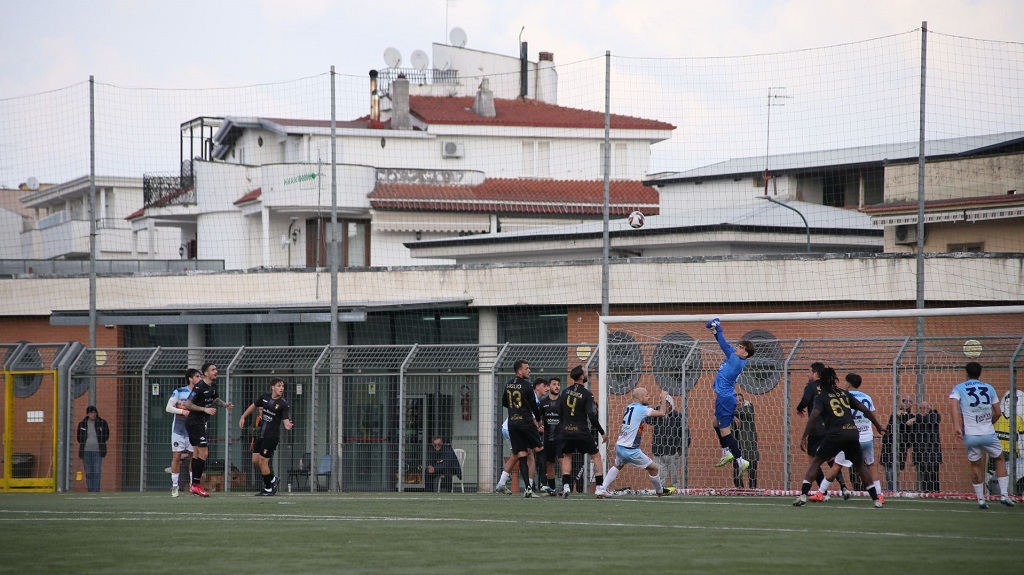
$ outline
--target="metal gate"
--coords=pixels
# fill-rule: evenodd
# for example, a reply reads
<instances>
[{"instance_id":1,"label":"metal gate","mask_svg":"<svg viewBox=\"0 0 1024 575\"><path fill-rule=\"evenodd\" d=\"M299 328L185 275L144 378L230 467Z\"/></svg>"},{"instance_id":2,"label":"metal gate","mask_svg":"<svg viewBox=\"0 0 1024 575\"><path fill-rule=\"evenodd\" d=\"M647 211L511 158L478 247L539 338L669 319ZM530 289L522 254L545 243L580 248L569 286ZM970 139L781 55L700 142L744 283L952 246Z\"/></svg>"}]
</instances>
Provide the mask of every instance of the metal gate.
<instances>
[{"instance_id":1,"label":"metal gate","mask_svg":"<svg viewBox=\"0 0 1024 575\"><path fill-rule=\"evenodd\" d=\"M3 417L3 473L0 479L0 492L56 491L58 398L58 376L56 370L4 370L3 375L4 386Z\"/></svg>"}]
</instances>

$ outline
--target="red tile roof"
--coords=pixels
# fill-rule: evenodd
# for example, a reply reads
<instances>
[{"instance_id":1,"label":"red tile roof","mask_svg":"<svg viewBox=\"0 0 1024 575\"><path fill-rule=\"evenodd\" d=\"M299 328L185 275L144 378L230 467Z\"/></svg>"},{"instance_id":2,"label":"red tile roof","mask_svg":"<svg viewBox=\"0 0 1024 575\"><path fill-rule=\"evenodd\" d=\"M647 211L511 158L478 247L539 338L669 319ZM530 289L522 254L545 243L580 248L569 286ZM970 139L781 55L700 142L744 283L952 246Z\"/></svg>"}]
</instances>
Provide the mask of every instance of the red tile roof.
<instances>
[{"instance_id":1,"label":"red tile roof","mask_svg":"<svg viewBox=\"0 0 1024 575\"><path fill-rule=\"evenodd\" d=\"M473 97L450 97L410 96L410 112L428 124L482 125L546 127L583 128L604 129L604 113L560 106L531 99L494 99L496 116L491 118L480 117L472 111ZM638 129L671 130L676 127L666 122L613 114L610 119L612 129Z\"/></svg>"},{"instance_id":2,"label":"red tile roof","mask_svg":"<svg viewBox=\"0 0 1024 575\"><path fill-rule=\"evenodd\" d=\"M496 117L487 118L479 116L471 110L474 97L410 96L410 112L427 124L450 125L481 125L531 127L555 127L581 129L604 129L604 113L550 104L531 99L494 99ZM611 114L611 128L622 129L672 130L676 127L665 122L622 115ZM330 126L330 120L272 118L265 119L283 126L324 128ZM339 128L369 128L369 116L364 116L353 120L336 122ZM390 127L390 121L383 123L384 128Z\"/></svg>"},{"instance_id":3,"label":"red tile roof","mask_svg":"<svg viewBox=\"0 0 1024 575\"><path fill-rule=\"evenodd\" d=\"M252 190L232 203L235 205L239 205L246 202L253 201L261 197L262 193L262 188L257 188Z\"/></svg>"},{"instance_id":4,"label":"red tile roof","mask_svg":"<svg viewBox=\"0 0 1024 575\"><path fill-rule=\"evenodd\" d=\"M506 179L494 178L472 186L378 183L369 197L372 207L383 210L552 214L577 214L598 215L602 213L603 197L603 181L520 179ZM649 216L659 213L659 199L657 191L636 181L611 181L610 186L610 212L615 215L624 215L639 208Z\"/></svg>"},{"instance_id":5,"label":"red tile roof","mask_svg":"<svg viewBox=\"0 0 1024 575\"><path fill-rule=\"evenodd\" d=\"M1014 193L983 196L929 200L924 201L926 210L934 210L952 208L982 207L990 205L994 207L999 207L1009 204L1024 203L1024 194ZM861 208L862 212L872 215L880 215L890 213L896 213L913 212L917 210L917 201L903 201L891 203L868 205Z\"/></svg>"}]
</instances>

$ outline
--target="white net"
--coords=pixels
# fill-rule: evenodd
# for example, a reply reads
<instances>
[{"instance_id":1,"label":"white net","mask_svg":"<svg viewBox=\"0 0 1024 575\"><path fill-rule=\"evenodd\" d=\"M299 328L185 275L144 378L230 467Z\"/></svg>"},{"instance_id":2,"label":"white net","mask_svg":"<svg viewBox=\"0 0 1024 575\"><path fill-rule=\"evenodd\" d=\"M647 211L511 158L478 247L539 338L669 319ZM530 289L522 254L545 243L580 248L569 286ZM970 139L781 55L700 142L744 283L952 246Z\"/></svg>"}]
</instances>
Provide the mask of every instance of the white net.
<instances>
[{"instance_id":1,"label":"white net","mask_svg":"<svg viewBox=\"0 0 1024 575\"><path fill-rule=\"evenodd\" d=\"M597 353L607 353L607 362L597 362L606 375L598 378L601 394L605 394L610 437L617 437L621 414L636 386L671 393L693 440L682 462L683 488L695 493L712 492L781 494L798 490L810 458L799 448L806 417L796 413L813 362L835 368L841 380L851 372L862 376L861 390L872 397L878 419L893 430L888 436L875 435L875 461L884 490L916 496L946 496L972 493L968 463L961 444L952 432L948 396L955 385L967 379L963 366L973 360L984 364L983 380L993 385L1001 397L1019 388L1019 374L1024 365L1024 338L1019 334L1020 308L994 309L962 316L963 310L929 310L916 315L913 310L881 312L793 314L787 320L770 314L722 314L725 337L733 346L740 338L753 341L757 350L741 374L736 391L743 396L737 439L753 463L754 473L740 482L730 467L713 467L723 454L714 430L715 395L712 382L724 358L718 344L703 325L712 317L604 317L609 334ZM618 482L637 488L650 488L644 475L633 469ZM918 317L925 321L925 337L916 338ZM646 438L642 448L649 454L651 437ZM898 414L895 424L889 421L893 412Z\"/></svg>"}]
</instances>

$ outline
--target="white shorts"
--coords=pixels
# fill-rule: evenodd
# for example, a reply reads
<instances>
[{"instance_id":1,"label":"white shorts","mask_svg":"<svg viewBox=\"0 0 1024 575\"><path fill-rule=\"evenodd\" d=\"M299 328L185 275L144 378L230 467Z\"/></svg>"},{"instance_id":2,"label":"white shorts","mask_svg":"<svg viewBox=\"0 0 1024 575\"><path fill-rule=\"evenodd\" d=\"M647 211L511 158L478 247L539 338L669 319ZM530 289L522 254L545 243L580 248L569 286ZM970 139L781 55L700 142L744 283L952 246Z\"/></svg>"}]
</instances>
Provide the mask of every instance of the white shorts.
<instances>
[{"instance_id":1,"label":"white shorts","mask_svg":"<svg viewBox=\"0 0 1024 575\"><path fill-rule=\"evenodd\" d=\"M645 469L651 465L652 460L638 448L632 448L616 445L616 457L615 466L620 468L624 465L628 463L641 468Z\"/></svg>"},{"instance_id":2,"label":"white shorts","mask_svg":"<svg viewBox=\"0 0 1024 575\"><path fill-rule=\"evenodd\" d=\"M841 451L836 454L834 461L835 463L847 468L852 468L852 462L845 457L845 452Z\"/></svg>"},{"instance_id":3,"label":"white shorts","mask_svg":"<svg viewBox=\"0 0 1024 575\"><path fill-rule=\"evenodd\" d=\"M1003 452L1001 444L996 435L994 433L985 435L964 435L964 441L969 461L973 462L981 459L983 453L987 453L991 457L995 458L1001 456Z\"/></svg>"},{"instance_id":4,"label":"white shorts","mask_svg":"<svg viewBox=\"0 0 1024 575\"><path fill-rule=\"evenodd\" d=\"M873 441L860 443L864 465L870 465L874 463L874 446ZM834 458L835 462L836 463L846 468L852 468L853 465L851 461L846 458L844 452L840 451Z\"/></svg>"},{"instance_id":5,"label":"white shorts","mask_svg":"<svg viewBox=\"0 0 1024 575\"><path fill-rule=\"evenodd\" d=\"M186 452L193 453L193 447L191 444L187 435L182 435L172 432L171 439L171 443L172 453Z\"/></svg>"}]
</instances>

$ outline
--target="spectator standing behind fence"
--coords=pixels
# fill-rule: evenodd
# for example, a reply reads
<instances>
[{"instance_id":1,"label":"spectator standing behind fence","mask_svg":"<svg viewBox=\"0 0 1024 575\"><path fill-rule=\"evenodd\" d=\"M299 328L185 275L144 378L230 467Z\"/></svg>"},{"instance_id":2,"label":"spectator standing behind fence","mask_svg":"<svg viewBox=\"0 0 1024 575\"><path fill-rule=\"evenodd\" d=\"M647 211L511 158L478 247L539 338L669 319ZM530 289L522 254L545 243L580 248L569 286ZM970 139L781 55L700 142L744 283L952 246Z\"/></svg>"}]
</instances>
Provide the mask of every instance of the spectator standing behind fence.
<instances>
[{"instance_id":1,"label":"spectator standing behind fence","mask_svg":"<svg viewBox=\"0 0 1024 575\"><path fill-rule=\"evenodd\" d=\"M98 416L98 412L95 406L89 405L86 411L86 416L80 423L77 430L77 439L80 444L79 451L79 456L83 461L85 469L87 488L89 492L100 492L101 476L102 459L107 455L107 448L106 443L109 438L109 427L106 421Z\"/></svg>"},{"instance_id":2,"label":"spectator standing behind fence","mask_svg":"<svg viewBox=\"0 0 1024 575\"><path fill-rule=\"evenodd\" d=\"M665 417L657 418L648 417L645 422L652 430L652 454L659 468L661 481L664 486L671 486L677 489L682 489L681 472L682 448L684 439L684 430L685 426L682 415L675 407L673 398L668 395L667 400L669 411ZM685 436L689 439L687 430Z\"/></svg>"},{"instance_id":3,"label":"spectator standing behind fence","mask_svg":"<svg viewBox=\"0 0 1024 575\"><path fill-rule=\"evenodd\" d=\"M748 479L748 488L757 489L757 470L759 458L758 437L753 404L745 399L743 393L737 393L737 408L734 420L734 427L738 443L745 457L750 463L750 467L747 473ZM743 477L734 461L734 483L736 488L743 488Z\"/></svg>"},{"instance_id":4,"label":"spectator standing behind fence","mask_svg":"<svg viewBox=\"0 0 1024 575\"><path fill-rule=\"evenodd\" d=\"M434 436L432 442L432 449L429 453L427 459L428 463L425 470L425 481L426 491L434 492L440 477L440 492L451 492L453 485L453 477L462 477L462 470L457 457L451 445L444 443L443 438L439 436Z\"/></svg>"},{"instance_id":5,"label":"spectator standing behind fence","mask_svg":"<svg viewBox=\"0 0 1024 575\"><path fill-rule=\"evenodd\" d=\"M895 491L893 472L894 467L893 446L894 433L898 433L899 447L899 455L894 461L898 461L899 469L902 473L905 467L907 452L911 439L909 434L908 421L913 417L912 408L912 402L910 396L901 396L897 414L891 415L885 431L882 436L882 442L881 463L885 469L887 486L887 491Z\"/></svg>"},{"instance_id":6,"label":"spectator standing behind fence","mask_svg":"<svg viewBox=\"0 0 1024 575\"><path fill-rule=\"evenodd\" d=\"M913 445L912 459L917 469L917 476L918 490L922 492L940 492L939 479L939 469L942 462L942 455L939 431L941 415L931 407L927 401L921 401L918 405L918 413L914 418L912 429Z\"/></svg>"}]
</instances>

